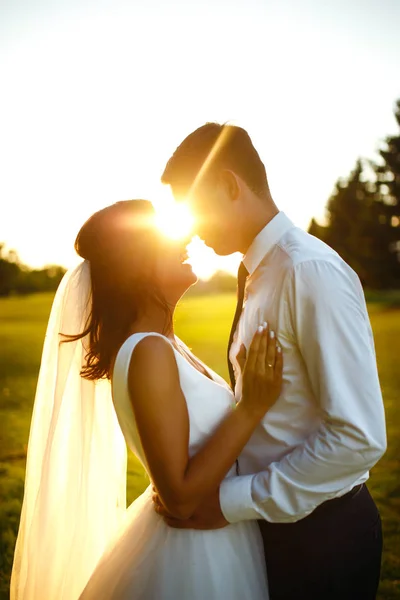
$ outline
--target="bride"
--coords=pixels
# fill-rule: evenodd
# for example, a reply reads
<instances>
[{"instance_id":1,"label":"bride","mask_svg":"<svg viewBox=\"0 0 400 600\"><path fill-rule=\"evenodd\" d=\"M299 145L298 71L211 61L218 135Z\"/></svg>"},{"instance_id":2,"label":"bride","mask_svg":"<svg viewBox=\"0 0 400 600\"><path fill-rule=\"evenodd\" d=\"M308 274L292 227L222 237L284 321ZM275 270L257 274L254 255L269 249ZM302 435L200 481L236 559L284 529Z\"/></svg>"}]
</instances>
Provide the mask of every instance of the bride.
<instances>
[{"instance_id":1,"label":"bride","mask_svg":"<svg viewBox=\"0 0 400 600\"><path fill-rule=\"evenodd\" d=\"M180 297L196 281L182 244L165 239L154 226L154 212L150 202L139 200L117 203L94 214L81 228L74 246L84 262L66 274L56 294L47 329L29 439L24 498L11 578L11 600L220 600L265 600L268 596L262 540L256 522L245 521L208 531L169 528L155 511L152 501L152 484L156 488L162 503L175 518L187 519L225 477L235 476L235 461L262 417L279 397L282 374L282 352L264 324L256 331L243 371L243 397L237 405L226 382L194 356L173 331L173 311ZM147 472L151 482L146 491L126 509L126 445L133 451Z\"/></svg>"}]
</instances>

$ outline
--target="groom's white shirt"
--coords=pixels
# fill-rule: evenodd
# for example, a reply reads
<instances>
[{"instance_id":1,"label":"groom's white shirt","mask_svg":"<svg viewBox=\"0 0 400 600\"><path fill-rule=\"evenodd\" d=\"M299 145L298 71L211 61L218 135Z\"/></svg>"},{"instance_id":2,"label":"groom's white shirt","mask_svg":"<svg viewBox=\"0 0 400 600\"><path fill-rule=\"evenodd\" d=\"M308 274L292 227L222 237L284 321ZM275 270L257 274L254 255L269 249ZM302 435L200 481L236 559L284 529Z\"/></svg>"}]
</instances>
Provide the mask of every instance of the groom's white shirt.
<instances>
[{"instance_id":1,"label":"groom's white shirt","mask_svg":"<svg viewBox=\"0 0 400 600\"><path fill-rule=\"evenodd\" d=\"M230 355L237 381L235 398L240 399L242 381L239 366L235 358L242 343L248 348L256 328L265 321L276 331L284 356L283 390L279 399L265 416L239 458L239 476L222 481L220 492L221 510L229 522L263 518L272 522L293 522L305 517L324 501L341 496L368 479L370 469L386 450L385 417L377 370L373 338L362 288L357 275L333 250L319 240L293 225L284 213L280 212L256 237L244 258L249 275L246 283L244 308L236 332Z\"/></svg>"}]
</instances>

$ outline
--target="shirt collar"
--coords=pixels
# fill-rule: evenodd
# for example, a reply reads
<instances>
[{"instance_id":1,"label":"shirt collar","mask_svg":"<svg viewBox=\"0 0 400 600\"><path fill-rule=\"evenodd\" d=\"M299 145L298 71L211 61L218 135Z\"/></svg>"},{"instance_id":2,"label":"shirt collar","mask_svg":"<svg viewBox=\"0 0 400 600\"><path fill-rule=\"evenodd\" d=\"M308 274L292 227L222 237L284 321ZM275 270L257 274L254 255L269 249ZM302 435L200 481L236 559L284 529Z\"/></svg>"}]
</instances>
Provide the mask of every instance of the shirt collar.
<instances>
[{"instance_id":1,"label":"shirt collar","mask_svg":"<svg viewBox=\"0 0 400 600\"><path fill-rule=\"evenodd\" d=\"M255 238L250 246L243 259L243 262L250 275L255 271L264 257L274 245L275 245L288 229L294 227L294 225L284 212L280 211L259 233Z\"/></svg>"}]
</instances>

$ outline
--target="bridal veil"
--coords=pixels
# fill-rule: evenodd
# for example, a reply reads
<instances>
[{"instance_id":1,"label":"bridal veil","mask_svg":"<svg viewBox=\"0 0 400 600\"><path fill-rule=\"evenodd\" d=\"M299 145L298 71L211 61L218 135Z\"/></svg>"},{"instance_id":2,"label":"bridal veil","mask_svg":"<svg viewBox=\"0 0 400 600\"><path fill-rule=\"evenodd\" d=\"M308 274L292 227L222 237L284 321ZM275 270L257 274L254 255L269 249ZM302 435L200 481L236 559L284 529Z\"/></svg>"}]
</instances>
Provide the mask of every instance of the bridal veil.
<instances>
[{"instance_id":1,"label":"bridal veil","mask_svg":"<svg viewBox=\"0 0 400 600\"><path fill-rule=\"evenodd\" d=\"M45 339L29 437L24 495L11 579L11 600L74 600L78 598L104 550L122 522L126 509L126 445L118 423L111 396L111 386L109 380L91 381L82 378L79 374L85 358L85 340L62 343L63 334L76 334L83 331L90 305L90 264L86 261L66 273L57 291L52 308Z\"/></svg>"}]
</instances>

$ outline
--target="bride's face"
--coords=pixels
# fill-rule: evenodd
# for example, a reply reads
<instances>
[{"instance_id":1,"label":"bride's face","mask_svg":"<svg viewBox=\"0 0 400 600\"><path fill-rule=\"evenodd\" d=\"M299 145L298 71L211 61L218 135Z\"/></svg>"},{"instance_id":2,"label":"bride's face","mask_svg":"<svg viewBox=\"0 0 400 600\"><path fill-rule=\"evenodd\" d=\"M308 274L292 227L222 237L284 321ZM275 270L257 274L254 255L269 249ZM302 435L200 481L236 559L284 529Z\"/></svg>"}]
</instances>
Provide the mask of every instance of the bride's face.
<instances>
[{"instance_id":1,"label":"bride's face","mask_svg":"<svg viewBox=\"0 0 400 600\"><path fill-rule=\"evenodd\" d=\"M197 277L194 273L190 264L186 263L188 256L186 247L190 240L170 240L161 236L157 262L156 263L156 276L158 285L165 298L172 303L176 302L189 287L196 283Z\"/></svg>"}]
</instances>

